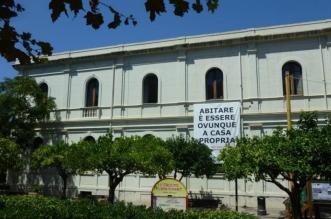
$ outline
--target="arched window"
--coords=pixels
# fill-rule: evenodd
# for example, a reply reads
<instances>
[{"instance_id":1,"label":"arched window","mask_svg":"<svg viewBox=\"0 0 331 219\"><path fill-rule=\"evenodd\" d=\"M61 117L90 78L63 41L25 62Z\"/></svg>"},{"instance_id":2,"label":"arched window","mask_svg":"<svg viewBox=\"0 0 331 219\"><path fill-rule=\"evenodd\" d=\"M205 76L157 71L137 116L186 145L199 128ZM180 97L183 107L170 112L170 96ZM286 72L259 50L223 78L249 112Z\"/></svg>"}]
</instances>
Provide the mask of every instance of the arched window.
<instances>
[{"instance_id":1,"label":"arched window","mask_svg":"<svg viewBox=\"0 0 331 219\"><path fill-rule=\"evenodd\" d=\"M206 98L207 100L212 99L223 99L223 73L220 69L216 68L211 68L206 74L205 82L206 84Z\"/></svg>"},{"instance_id":2,"label":"arched window","mask_svg":"<svg viewBox=\"0 0 331 219\"><path fill-rule=\"evenodd\" d=\"M85 141L91 143L95 143L96 142L95 138L91 136L86 136L88 137L85 137L83 141Z\"/></svg>"},{"instance_id":3,"label":"arched window","mask_svg":"<svg viewBox=\"0 0 331 219\"><path fill-rule=\"evenodd\" d=\"M156 75L154 74L148 74L143 80L143 103L157 103L158 101L158 79Z\"/></svg>"},{"instance_id":4,"label":"arched window","mask_svg":"<svg viewBox=\"0 0 331 219\"><path fill-rule=\"evenodd\" d=\"M300 64L294 61L291 61L284 64L282 70L283 91L283 95L286 95L286 88L285 77L287 72L289 73L290 77L290 94L293 95L303 95L303 91L302 74L302 68Z\"/></svg>"},{"instance_id":5,"label":"arched window","mask_svg":"<svg viewBox=\"0 0 331 219\"><path fill-rule=\"evenodd\" d=\"M33 150L37 149L38 148L42 145L44 144L44 142L42 138L40 137L36 137L33 142Z\"/></svg>"},{"instance_id":6,"label":"arched window","mask_svg":"<svg viewBox=\"0 0 331 219\"><path fill-rule=\"evenodd\" d=\"M85 106L88 107L93 107L98 106L99 87L99 83L97 79L93 78L87 82L86 89L86 97Z\"/></svg>"},{"instance_id":7,"label":"arched window","mask_svg":"<svg viewBox=\"0 0 331 219\"><path fill-rule=\"evenodd\" d=\"M39 87L43 93L44 95L44 99L43 99L45 103L48 97L48 85L47 84L43 82L43 83L40 84Z\"/></svg>"},{"instance_id":8,"label":"arched window","mask_svg":"<svg viewBox=\"0 0 331 219\"><path fill-rule=\"evenodd\" d=\"M155 138L155 136L151 134L146 134L141 138L146 139L151 139Z\"/></svg>"}]
</instances>

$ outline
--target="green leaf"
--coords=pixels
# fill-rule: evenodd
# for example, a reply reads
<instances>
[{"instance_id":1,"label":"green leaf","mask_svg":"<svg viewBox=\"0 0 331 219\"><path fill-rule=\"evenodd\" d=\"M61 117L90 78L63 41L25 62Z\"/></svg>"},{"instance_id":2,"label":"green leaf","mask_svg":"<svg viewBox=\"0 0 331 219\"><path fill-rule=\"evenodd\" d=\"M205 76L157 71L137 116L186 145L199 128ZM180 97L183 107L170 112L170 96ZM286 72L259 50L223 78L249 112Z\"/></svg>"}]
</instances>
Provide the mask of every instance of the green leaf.
<instances>
[{"instance_id":1,"label":"green leaf","mask_svg":"<svg viewBox=\"0 0 331 219\"><path fill-rule=\"evenodd\" d=\"M170 0L170 3L174 5L175 7L174 14L178 16L183 16L185 12L186 13L187 13L189 9L189 3L187 1L183 0Z\"/></svg>"},{"instance_id":2,"label":"green leaf","mask_svg":"<svg viewBox=\"0 0 331 219\"><path fill-rule=\"evenodd\" d=\"M66 0L66 3L70 5L70 10L74 13L75 17L83 8L83 5L82 0Z\"/></svg>"},{"instance_id":3,"label":"green leaf","mask_svg":"<svg viewBox=\"0 0 331 219\"><path fill-rule=\"evenodd\" d=\"M86 19L86 23L87 25L91 25L94 29L98 29L104 22L103 17L101 13L93 13L89 11L84 17Z\"/></svg>"},{"instance_id":4,"label":"green leaf","mask_svg":"<svg viewBox=\"0 0 331 219\"><path fill-rule=\"evenodd\" d=\"M219 1L217 0L208 0L207 2L208 10L214 13L219 6Z\"/></svg>"},{"instance_id":5,"label":"green leaf","mask_svg":"<svg viewBox=\"0 0 331 219\"><path fill-rule=\"evenodd\" d=\"M200 2L200 0L196 0L196 2L192 4L192 8L198 13L199 13L203 11L203 6Z\"/></svg>"},{"instance_id":6,"label":"green leaf","mask_svg":"<svg viewBox=\"0 0 331 219\"><path fill-rule=\"evenodd\" d=\"M150 16L150 20L153 21L155 20L156 16L156 15L160 15L160 13L162 13L166 12L165 6L164 4L164 0L146 0L145 4L145 8L148 13L149 11Z\"/></svg>"},{"instance_id":7,"label":"green leaf","mask_svg":"<svg viewBox=\"0 0 331 219\"><path fill-rule=\"evenodd\" d=\"M115 13L114 16L114 18L112 22L108 24L108 28L112 29L116 29L121 23L121 18L119 14L117 13ZM127 19L125 22L129 23L128 22Z\"/></svg>"},{"instance_id":8,"label":"green leaf","mask_svg":"<svg viewBox=\"0 0 331 219\"><path fill-rule=\"evenodd\" d=\"M63 12L64 13L68 16L67 11L65 7L65 0L51 0L49 4L49 8L51 11L51 17L53 22L55 22Z\"/></svg>"}]
</instances>

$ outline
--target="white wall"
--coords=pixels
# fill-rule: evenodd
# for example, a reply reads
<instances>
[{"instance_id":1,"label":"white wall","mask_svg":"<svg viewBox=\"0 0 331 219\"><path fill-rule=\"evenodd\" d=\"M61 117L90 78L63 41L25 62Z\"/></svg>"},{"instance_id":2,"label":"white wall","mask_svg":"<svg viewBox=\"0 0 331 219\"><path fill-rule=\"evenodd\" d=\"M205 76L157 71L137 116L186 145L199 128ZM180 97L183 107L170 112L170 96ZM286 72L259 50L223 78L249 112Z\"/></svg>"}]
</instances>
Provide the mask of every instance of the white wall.
<instances>
[{"instance_id":1,"label":"white wall","mask_svg":"<svg viewBox=\"0 0 331 219\"><path fill-rule=\"evenodd\" d=\"M282 66L288 61L296 61L301 64L303 72L303 84L304 96L297 96L292 98L292 108L295 120L301 110L317 110L324 114L329 108L331 95L331 57L329 45L330 37L321 37L275 41L252 42L234 46L224 46L195 49L188 49L180 48L169 52L115 57L106 56L99 59L83 59L74 64L60 65L26 70L25 73L35 78L39 83L44 82L48 84L50 90L49 94L55 98L62 119L65 139L70 142L76 142L88 136L98 137L106 133L108 128L112 128L116 136L124 136L153 134L159 137L166 138L179 134L192 135L193 129L193 103L205 102L205 75L210 68L217 67L223 71L224 85L224 100L215 101L242 101L243 109L242 113L244 134L251 136L271 133L274 128L286 125L286 105L282 89ZM138 175L133 175L125 178L119 189L118 198L137 203L149 203L149 190L157 178L144 178ZM262 194L270 197L269 205L275 207L280 207L285 194L269 184L244 182L240 182L241 205L256 206L256 195ZM233 183L220 179L202 179L190 178L185 182L191 191L198 193L202 190L211 192L217 196L223 197L225 203L233 204ZM99 106L98 117L92 118L83 118L83 109L85 105L85 94L86 82L93 77L97 78L99 82ZM107 176L79 176L75 182L80 190L90 190L97 194L105 194L107 187ZM142 104L142 80L149 72L158 76L158 102L154 104Z\"/></svg>"}]
</instances>

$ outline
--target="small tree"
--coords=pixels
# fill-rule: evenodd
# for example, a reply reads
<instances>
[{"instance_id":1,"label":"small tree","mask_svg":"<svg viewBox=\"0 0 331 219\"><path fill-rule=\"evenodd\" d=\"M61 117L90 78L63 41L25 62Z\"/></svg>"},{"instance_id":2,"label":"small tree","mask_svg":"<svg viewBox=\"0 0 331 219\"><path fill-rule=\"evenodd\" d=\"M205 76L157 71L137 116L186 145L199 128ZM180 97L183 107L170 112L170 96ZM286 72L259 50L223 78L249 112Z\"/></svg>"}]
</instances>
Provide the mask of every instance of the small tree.
<instances>
[{"instance_id":1,"label":"small tree","mask_svg":"<svg viewBox=\"0 0 331 219\"><path fill-rule=\"evenodd\" d=\"M220 154L219 159L224 162L222 170L225 172L225 176L230 180L243 177L254 177L255 181L263 180L273 183L289 195L292 208L292 214L295 219L302 219L301 213L300 196L307 182L315 177L330 178L331 174L331 126L327 125L319 128L317 125L317 113L302 113L297 128L286 131L279 129L269 136L257 137L251 138L245 137L238 140L236 147L227 146ZM281 177L291 182L292 188L290 189L279 182L278 177Z\"/></svg>"},{"instance_id":2,"label":"small tree","mask_svg":"<svg viewBox=\"0 0 331 219\"><path fill-rule=\"evenodd\" d=\"M32 168L55 168L61 178L63 182L62 193L62 197L65 198L66 196L67 184L67 180L70 175L76 174L77 170L77 163L75 159L73 151L75 147L71 147L70 145L65 143L61 141L59 143L52 145L44 145L35 150L32 155Z\"/></svg>"},{"instance_id":3,"label":"small tree","mask_svg":"<svg viewBox=\"0 0 331 219\"><path fill-rule=\"evenodd\" d=\"M113 204L115 197L115 190L124 177L132 173L155 174L164 175L172 170L172 156L168 151L160 146L159 139L153 138L144 138L136 136L128 137L121 137L114 140L110 132L107 135L100 137L96 143L87 142L83 142L76 144L79 148L76 152L81 154L78 158L80 163L82 163L80 171L90 170L94 170L100 173L107 172L109 179L109 195L108 200Z\"/></svg>"},{"instance_id":4,"label":"small tree","mask_svg":"<svg viewBox=\"0 0 331 219\"><path fill-rule=\"evenodd\" d=\"M188 177L193 174L197 177L204 176L208 177L215 174L217 169L215 164L212 158L211 150L205 145L201 143L197 140L193 138L185 138L182 136L176 136L178 137L173 137L166 140L164 145L166 149L170 151L173 156L174 162L174 174L173 176L176 180L178 176L180 181L181 181L183 177ZM180 173L180 176L177 174Z\"/></svg>"},{"instance_id":5,"label":"small tree","mask_svg":"<svg viewBox=\"0 0 331 219\"><path fill-rule=\"evenodd\" d=\"M35 129L39 123L45 121L48 117L51 111L55 109L54 99L46 96L42 91L34 79L23 77L17 77L13 79L7 79L3 82L0 83L0 136L13 139L20 146L25 149L32 145L32 141L35 135Z\"/></svg>"},{"instance_id":6,"label":"small tree","mask_svg":"<svg viewBox=\"0 0 331 219\"><path fill-rule=\"evenodd\" d=\"M22 162L22 151L18 145L14 142L8 139L2 138L0 138L0 183L2 183L6 181L6 171L10 169L11 170L17 170L21 168L23 163Z\"/></svg>"}]
</instances>

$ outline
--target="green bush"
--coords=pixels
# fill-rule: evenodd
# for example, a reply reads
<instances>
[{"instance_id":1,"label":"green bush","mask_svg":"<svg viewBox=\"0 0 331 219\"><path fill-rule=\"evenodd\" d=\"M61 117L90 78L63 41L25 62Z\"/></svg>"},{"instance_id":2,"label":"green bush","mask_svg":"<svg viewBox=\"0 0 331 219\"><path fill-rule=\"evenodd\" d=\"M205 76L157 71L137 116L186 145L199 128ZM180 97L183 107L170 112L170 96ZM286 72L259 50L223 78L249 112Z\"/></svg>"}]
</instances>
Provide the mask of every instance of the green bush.
<instances>
[{"instance_id":1,"label":"green bush","mask_svg":"<svg viewBox=\"0 0 331 219\"><path fill-rule=\"evenodd\" d=\"M217 219L256 219L256 217L251 215L238 213L230 210L220 211L199 211L189 210L184 212L182 211L173 211L165 212L159 209L153 209L140 206L127 205L123 203L110 204L93 202L94 201L82 200L75 200L69 199L63 200L40 196L0 196L0 218L13 219L19 218L26 219L30 218L37 219L70 219L85 219L137 219Z\"/></svg>"}]
</instances>

